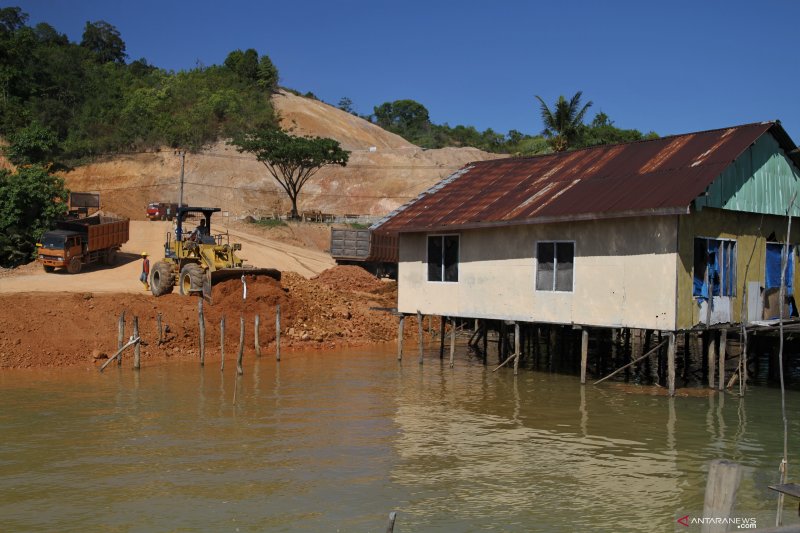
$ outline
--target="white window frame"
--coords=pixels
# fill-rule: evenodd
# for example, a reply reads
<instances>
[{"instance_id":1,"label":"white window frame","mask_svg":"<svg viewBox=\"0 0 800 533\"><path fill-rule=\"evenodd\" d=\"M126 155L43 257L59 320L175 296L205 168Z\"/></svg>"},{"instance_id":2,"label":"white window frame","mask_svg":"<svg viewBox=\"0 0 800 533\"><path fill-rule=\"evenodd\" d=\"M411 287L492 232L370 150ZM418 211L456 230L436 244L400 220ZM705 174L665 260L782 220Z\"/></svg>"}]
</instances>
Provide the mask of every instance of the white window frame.
<instances>
[{"instance_id":1,"label":"white window frame","mask_svg":"<svg viewBox=\"0 0 800 533\"><path fill-rule=\"evenodd\" d=\"M460 254L461 250L460 233L437 233L433 234L426 234L425 241L426 256L425 269L425 278L428 283L448 283L446 284L458 283L460 278ZM458 269L458 275L456 281L451 281L445 280L444 242L444 237L456 237L458 240L458 246L456 262ZM428 240L432 237L442 237L441 280L437 281L429 279L429 274L430 262Z\"/></svg>"},{"instance_id":2,"label":"white window frame","mask_svg":"<svg viewBox=\"0 0 800 533\"><path fill-rule=\"evenodd\" d=\"M534 243L534 255L535 259L534 280L534 289L536 292L557 293L570 294L575 292L575 280L577 249L577 244L575 240L565 240L539 240ZM557 253L556 248L558 243L571 243L573 247L572 277L571 290L567 291L555 289L557 278ZM546 244L549 243L554 243L554 249L553 278L553 289L538 289L538 283L539 264L538 249L539 244Z\"/></svg>"}]
</instances>

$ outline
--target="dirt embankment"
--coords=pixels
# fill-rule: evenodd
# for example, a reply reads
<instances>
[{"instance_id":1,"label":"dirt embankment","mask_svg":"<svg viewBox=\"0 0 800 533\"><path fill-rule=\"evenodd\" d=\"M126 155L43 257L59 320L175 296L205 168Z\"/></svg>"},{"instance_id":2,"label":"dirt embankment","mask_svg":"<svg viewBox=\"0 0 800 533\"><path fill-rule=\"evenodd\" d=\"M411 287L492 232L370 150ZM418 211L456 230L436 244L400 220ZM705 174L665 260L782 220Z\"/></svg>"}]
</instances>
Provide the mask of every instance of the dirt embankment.
<instances>
[{"instance_id":1,"label":"dirt embankment","mask_svg":"<svg viewBox=\"0 0 800 533\"><path fill-rule=\"evenodd\" d=\"M126 313L126 337L131 336L133 316L138 317L142 348L142 365L160 364L172 360L197 360L199 356L198 299L171 294L157 299L142 290L142 294L21 293L0 295L0 321L4 326L0 341L0 368L78 366L95 369L117 350L117 320L122 312ZM397 336L397 318L389 313L370 308L393 308L396 304L396 284L378 279L357 267L337 266L309 280L293 273L285 273L280 283L270 278L252 278L247 281L247 300L242 300L242 284L240 280L229 280L214 288L214 305L204 305L206 329L206 360L219 362L220 318L226 318L226 359L236 358L241 316L245 319L245 359L254 357L254 317L259 313L262 356L272 356L274 352L276 305L281 309L281 350L306 349L326 349L391 341ZM157 317L160 313L166 331L162 343L158 344ZM416 332L416 325L407 325L405 330L410 339ZM126 351L125 357L132 357L132 351Z\"/></svg>"}]
</instances>

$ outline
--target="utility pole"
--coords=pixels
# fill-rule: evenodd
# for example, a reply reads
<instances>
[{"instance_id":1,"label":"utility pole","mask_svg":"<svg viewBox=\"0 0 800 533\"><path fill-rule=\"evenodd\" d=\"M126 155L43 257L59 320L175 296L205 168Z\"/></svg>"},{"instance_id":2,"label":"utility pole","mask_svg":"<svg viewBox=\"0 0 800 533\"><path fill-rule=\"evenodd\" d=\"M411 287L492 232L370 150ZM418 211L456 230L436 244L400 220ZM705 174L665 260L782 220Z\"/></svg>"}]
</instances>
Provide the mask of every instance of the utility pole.
<instances>
[{"instance_id":1,"label":"utility pole","mask_svg":"<svg viewBox=\"0 0 800 533\"><path fill-rule=\"evenodd\" d=\"M181 160L180 179L180 189L178 207L182 207L183 205L184 176L185 152L181 151L176 153L180 156Z\"/></svg>"}]
</instances>

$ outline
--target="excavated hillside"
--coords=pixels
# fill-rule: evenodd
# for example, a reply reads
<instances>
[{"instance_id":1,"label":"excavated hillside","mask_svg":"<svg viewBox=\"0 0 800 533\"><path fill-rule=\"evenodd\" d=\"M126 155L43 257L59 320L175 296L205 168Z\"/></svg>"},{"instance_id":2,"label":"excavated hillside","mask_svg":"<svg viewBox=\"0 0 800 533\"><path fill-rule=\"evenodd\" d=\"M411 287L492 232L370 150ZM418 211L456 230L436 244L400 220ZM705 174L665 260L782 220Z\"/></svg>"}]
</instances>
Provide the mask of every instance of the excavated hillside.
<instances>
[{"instance_id":1,"label":"excavated hillside","mask_svg":"<svg viewBox=\"0 0 800 533\"><path fill-rule=\"evenodd\" d=\"M305 187L300 195L299 206L300 211L320 210L324 213L378 215L386 214L471 161L503 157L473 148L454 148L424 150L369 122L319 101L283 92L273 96L273 103L281 119L282 127L299 135L311 135L334 138L352 153L347 167L324 167ZM233 147L219 142L198 153L185 154L184 203L220 207L232 217L248 215L260 216L285 212L291 207L283 191L262 165L250 154L241 154ZM180 157L172 151L165 150L160 152L120 155L80 167L64 175L70 190L100 192L103 209L134 219L143 219L145 205L152 201L174 201L178 196Z\"/></svg>"}]
</instances>

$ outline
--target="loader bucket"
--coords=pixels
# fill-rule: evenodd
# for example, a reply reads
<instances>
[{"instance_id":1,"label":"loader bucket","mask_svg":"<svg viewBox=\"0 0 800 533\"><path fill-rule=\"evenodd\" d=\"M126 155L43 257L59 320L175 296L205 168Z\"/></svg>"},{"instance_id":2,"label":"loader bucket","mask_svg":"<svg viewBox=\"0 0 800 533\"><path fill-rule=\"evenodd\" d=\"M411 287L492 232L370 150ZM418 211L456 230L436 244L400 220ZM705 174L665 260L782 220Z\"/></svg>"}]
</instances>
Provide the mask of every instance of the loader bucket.
<instances>
[{"instance_id":1,"label":"loader bucket","mask_svg":"<svg viewBox=\"0 0 800 533\"><path fill-rule=\"evenodd\" d=\"M244 276L268 276L278 281L281 281L281 273L279 270L270 268L257 268L244 267L240 268L229 268L221 269L210 272L210 276L205 276L203 287L203 296L209 303L213 303L212 301L211 290L213 286L223 281L230 279L238 279Z\"/></svg>"}]
</instances>

